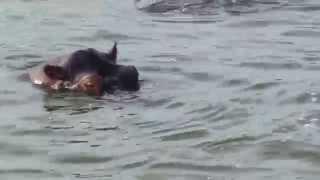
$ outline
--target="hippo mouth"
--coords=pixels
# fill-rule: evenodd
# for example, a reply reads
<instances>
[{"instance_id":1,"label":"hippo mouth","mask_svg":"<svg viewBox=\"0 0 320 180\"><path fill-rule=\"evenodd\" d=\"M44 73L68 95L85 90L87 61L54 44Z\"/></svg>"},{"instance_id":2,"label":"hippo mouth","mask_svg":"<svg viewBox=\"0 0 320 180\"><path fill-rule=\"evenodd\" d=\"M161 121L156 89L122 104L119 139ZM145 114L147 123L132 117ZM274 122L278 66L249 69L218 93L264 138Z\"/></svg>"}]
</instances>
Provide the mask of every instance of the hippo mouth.
<instances>
[{"instance_id":1,"label":"hippo mouth","mask_svg":"<svg viewBox=\"0 0 320 180\"><path fill-rule=\"evenodd\" d=\"M96 73L90 72L78 74L73 81L67 81L59 80L55 81L55 83L50 85L50 88L54 90L67 90L71 91L84 93L88 95L98 96L102 96L105 92L109 93L113 93L117 89L127 91L136 91L140 89L138 70L133 66L125 66L119 65L113 73L103 78L102 76Z\"/></svg>"},{"instance_id":2,"label":"hippo mouth","mask_svg":"<svg viewBox=\"0 0 320 180\"><path fill-rule=\"evenodd\" d=\"M84 74L79 77L79 80L75 81L78 82L73 84L74 85L70 85L66 84L65 88L70 90L77 91L85 93L89 95L101 96L103 93L103 78L100 76L96 74Z\"/></svg>"},{"instance_id":3,"label":"hippo mouth","mask_svg":"<svg viewBox=\"0 0 320 180\"><path fill-rule=\"evenodd\" d=\"M92 95L101 96L104 92L113 93L117 89L127 91L136 91L140 89L139 80L139 74L135 66L116 65L111 73L103 77L97 73L90 72L79 74L75 79L73 85L69 86L65 86L66 89L83 92L87 94Z\"/></svg>"}]
</instances>

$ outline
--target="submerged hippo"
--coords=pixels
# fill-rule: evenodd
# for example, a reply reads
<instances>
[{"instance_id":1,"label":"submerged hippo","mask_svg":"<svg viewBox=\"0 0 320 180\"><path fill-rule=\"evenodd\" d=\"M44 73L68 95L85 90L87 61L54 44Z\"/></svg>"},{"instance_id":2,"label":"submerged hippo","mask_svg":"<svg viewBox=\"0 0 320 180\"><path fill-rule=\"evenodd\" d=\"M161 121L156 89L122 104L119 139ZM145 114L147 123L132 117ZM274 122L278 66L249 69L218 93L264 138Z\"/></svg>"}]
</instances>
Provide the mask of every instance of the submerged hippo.
<instances>
[{"instance_id":1,"label":"submerged hippo","mask_svg":"<svg viewBox=\"0 0 320 180\"><path fill-rule=\"evenodd\" d=\"M100 96L105 92L111 92L116 88L123 90L135 91L139 89L138 70L133 66L118 65L116 61L117 57L117 47L115 43L112 49L107 53L98 51L98 50L91 48L75 51L69 55L56 58L29 70L29 77L34 84L49 90L69 90L81 92L91 95Z\"/></svg>"}]
</instances>

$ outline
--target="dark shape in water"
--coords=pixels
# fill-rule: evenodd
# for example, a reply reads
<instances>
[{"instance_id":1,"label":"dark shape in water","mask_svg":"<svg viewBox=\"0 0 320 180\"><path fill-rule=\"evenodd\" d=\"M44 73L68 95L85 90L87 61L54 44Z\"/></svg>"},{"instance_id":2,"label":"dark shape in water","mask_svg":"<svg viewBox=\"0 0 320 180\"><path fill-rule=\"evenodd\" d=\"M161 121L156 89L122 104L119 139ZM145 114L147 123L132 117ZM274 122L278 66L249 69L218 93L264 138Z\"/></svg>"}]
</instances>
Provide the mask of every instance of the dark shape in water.
<instances>
[{"instance_id":1,"label":"dark shape in water","mask_svg":"<svg viewBox=\"0 0 320 180\"><path fill-rule=\"evenodd\" d=\"M33 83L47 90L51 90L55 91L62 90L68 90L82 92L89 95L100 96L105 92L112 92L117 89L132 91L139 90L139 83L138 78L139 74L135 66L126 66L117 64L117 47L115 43L112 49L107 53L91 48L75 51L69 55L58 57L47 62L30 69L29 76Z\"/></svg>"}]
</instances>

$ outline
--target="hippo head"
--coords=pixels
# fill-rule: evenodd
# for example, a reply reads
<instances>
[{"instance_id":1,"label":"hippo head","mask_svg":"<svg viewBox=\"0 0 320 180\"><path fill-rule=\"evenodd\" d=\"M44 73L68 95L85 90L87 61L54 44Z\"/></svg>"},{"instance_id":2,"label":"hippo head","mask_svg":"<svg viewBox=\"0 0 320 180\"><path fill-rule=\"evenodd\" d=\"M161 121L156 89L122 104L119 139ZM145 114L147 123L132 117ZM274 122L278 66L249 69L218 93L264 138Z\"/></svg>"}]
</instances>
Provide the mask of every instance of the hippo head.
<instances>
[{"instance_id":1,"label":"hippo head","mask_svg":"<svg viewBox=\"0 0 320 180\"><path fill-rule=\"evenodd\" d=\"M116 88L123 90L139 90L139 84L138 77L139 75L137 69L133 66L118 65L116 61L117 57L117 48L115 43L113 48L107 53L101 52L91 48L77 51L71 54L68 60L64 66L47 65L44 67L44 71L48 77L64 82L62 87L72 90L83 92L91 95L95 95L99 96L103 94L104 91L111 92Z\"/></svg>"}]
</instances>

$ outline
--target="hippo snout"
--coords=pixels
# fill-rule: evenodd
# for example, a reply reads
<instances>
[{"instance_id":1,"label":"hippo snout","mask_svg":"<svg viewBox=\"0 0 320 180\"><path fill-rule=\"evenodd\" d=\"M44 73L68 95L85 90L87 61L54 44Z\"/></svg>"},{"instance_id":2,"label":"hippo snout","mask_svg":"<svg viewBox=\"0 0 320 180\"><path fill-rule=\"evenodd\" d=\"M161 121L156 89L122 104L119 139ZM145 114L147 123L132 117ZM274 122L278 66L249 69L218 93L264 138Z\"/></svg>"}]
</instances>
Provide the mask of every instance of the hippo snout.
<instances>
[{"instance_id":1,"label":"hippo snout","mask_svg":"<svg viewBox=\"0 0 320 180\"><path fill-rule=\"evenodd\" d=\"M119 88L118 89L129 91L136 91L140 89L139 78L139 74L137 68L134 66L127 66L119 65L117 69L116 73L110 76L105 78L104 82L104 86L107 91Z\"/></svg>"},{"instance_id":2,"label":"hippo snout","mask_svg":"<svg viewBox=\"0 0 320 180\"><path fill-rule=\"evenodd\" d=\"M126 66L122 68L120 68L119 77L120 84L120 88L124 90L135 91L139 90L140 87L139 82L139 74L136 67L134 66Z\"/></svg>"}]
</instances>

